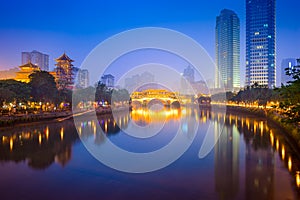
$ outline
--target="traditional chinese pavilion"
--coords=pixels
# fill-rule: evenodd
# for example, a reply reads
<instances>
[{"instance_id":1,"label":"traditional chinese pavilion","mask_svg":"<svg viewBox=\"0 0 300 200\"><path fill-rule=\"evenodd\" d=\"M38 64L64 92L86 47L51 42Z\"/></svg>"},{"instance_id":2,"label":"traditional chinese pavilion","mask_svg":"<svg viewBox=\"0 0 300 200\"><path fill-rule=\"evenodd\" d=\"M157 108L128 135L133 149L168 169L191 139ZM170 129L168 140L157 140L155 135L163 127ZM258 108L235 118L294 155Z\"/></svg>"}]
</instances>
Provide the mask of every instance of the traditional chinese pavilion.
<instances>
[{"instance_id":1,"label":"traditional chinese pavilion","mask_svg":"<svg viewBox=\"0 0 300 200\"><path fill-rule=\"evenodd\" d=\"M16 76L15 80L28 83L30 80L29 76L36 71L40 71L40 68L36 65L35 65L30 62L27 63L23 65L19 66L20 70L21 71L16 72Z\"/></svg>"},{"instance_id":2,"label":"traditional chinese pavilion","mask_svg":"<svg viewBox=\"0 0 300 200\"><path fill-rule=\"evenodd\" d=\"M63 89L65 88L72 89L74 84L74 68L72 62L74 62L74 60L70 59L64 52L59 58L55 59L56 63L55 73L54 75L56 80L58 90L59 89Z\"/></svg>"}]
</instances>

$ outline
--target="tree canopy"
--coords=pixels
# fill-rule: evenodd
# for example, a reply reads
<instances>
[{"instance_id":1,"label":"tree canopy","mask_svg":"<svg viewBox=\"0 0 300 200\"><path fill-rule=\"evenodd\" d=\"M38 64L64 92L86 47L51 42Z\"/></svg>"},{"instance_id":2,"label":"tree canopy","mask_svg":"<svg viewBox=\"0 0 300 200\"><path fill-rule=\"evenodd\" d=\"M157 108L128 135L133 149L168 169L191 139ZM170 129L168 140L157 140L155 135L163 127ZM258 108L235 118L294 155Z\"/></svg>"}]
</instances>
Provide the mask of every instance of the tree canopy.
<instances>
[{"instance_id":1,"label":"tree canopy","mask_svg":"<svg viewBox=\"0 0 300 200\"><path fill-rule=\"evenodd\" d=\"M15 101L19 102L23 102L29 100L30 98L31 87L28 84L11 79L7 79L9 80L0 80L0 100L2 104L4 101L9 102Z\"/></svg>"},{"instance_id":2,"label":"tree canopy","mask_svg":"<svg viewBox=\"0 0 300 200\"><path fill-rule=\"evenodd\" d=\"M49 102L53 103L56 102L58 94L58 89L57 91L55 80L53 76L48 72L44 71L33 72L29 77L30 79L29 85L31 86L31 95L33 99L33 100L43 102Z\"/></svg>"},{"instance_id":3,"label":"tree canopy","mask_svg":"<svg viewBox=\"0 0 300 200\"><path fill-rule=\"evenodd\" d=\"M287 75L292 76L293 80L294 81L289 81L287 85L282 85L280 89L278 89L281 99L280 105L279 106L283 111L284 115L286 116L285 120L289 122L291 122L300 123L300 66L298 65L299 66L294 66L292 69L288 68L285 69Z\"/></svg>"}]
</instances>

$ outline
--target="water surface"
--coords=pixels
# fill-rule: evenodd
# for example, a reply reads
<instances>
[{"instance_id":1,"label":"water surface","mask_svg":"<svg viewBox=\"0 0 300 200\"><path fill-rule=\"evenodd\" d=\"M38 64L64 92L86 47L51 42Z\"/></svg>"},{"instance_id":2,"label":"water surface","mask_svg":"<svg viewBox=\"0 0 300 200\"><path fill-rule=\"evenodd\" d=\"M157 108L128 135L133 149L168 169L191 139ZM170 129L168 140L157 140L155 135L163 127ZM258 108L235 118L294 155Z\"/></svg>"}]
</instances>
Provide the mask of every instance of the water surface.
<instances>
[{"instance_id":1,"label":"water surface","mask_svg":"<svg viewBox=\"0 0 300 200\"><path fill-rule=\"evenodd\" d=\"M183 110L172 110L165 114L160 113L153 117L147 110L142 112L134 112L129 115L121 113L117 116L105 115L100 117L95 121L92 117L83 119L81 123L74 125L73 119L60 122L43 123L38 125L13 127L1 130L0 153L0 191L1 199L60 199L64 198L73 199L192 199L295 199L299 198L300 179L299 174L299 159L285 139L283 131L263 119L244 115L237 115L228 113L226 115L205 110L181 109ZM79 137L100 148L108 139L121 148L132 152L141 153L158 150L168 144L176 134L178 129L187 134L187 138L195 137L190 148L177 160L169 166L153 172L138 174L120 172L103 165L88 152ZM198 154L209 124L213 125L216 131L222 129L222 133L213 150L205 158L199 159ZM141 139L130 136L126 132L132 122L141 127L151 125L163 126L157 134L146 139ZM198 128L195 135L189 135L191 128L190 120L197 122ZM96 123L101 126L105 135L98 134ZM220 126L220 121L225 122L224 127ZM182 122L182 116L187 120Z\"/></svg>"}]
</instances>

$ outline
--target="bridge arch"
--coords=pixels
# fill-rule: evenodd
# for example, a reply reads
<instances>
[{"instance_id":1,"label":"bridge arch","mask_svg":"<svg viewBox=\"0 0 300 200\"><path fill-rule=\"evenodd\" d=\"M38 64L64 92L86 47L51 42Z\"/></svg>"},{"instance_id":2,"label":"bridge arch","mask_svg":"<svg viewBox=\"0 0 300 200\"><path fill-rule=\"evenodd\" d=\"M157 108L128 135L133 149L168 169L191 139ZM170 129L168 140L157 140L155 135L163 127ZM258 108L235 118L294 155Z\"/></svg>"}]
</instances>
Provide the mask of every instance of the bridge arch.
<instances>
[{"instance_id":1,"label":"bridge arch","mask_svg":"<svg viewBox=\"0 0 300 200\"><path fill-rule=\"evenodd\" d=\"M179 101L177 100L174 101L170 104L171 108L180 108L181 106Z\"/></svg>"},{"instance_id":2,"label":"bridge arch","mask_svg":"<svg viewBox=\"0 0 300 200\"><path fill-rule=\"evenodd\" d=\"M137 100L133 100L131 103L132 108L134 109L138 109L143 107L143 106L142 102Z\"/></svg>"},{"instance_id":3,"label":"bridge arch","mask_svg":"<svg viewBox=\"0 0 300 200\"><path fill-rule=\"evenodd\" d=\"M163 107L166 105L166 101L162 100L163 99L159 99L153 98L155 99L151 99L151 100L147 102L147 106L149 110L153 105L157 105Z\"/></svg>"}]
</instances>

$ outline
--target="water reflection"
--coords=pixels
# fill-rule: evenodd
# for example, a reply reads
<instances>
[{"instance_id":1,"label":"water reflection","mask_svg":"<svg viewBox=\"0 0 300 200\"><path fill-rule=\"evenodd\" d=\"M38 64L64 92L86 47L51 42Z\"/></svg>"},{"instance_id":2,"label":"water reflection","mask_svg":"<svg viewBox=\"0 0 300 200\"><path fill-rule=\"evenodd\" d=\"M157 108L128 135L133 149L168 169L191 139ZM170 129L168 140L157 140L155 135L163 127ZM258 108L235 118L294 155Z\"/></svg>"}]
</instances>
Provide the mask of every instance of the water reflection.
<instances>
[{"instance_id":1,"label":"water reflection","mask_svg":"<svg viewBox=\"0 0 300 200\"><path fill-rule=\"evenodd\" d=\"M65 166L71 159L72 153L71 149L73 144L78 138L72 121L67 121L63 123L43 125L30 126L26 127L18 127L7 130L1 134L2 139L2 143L0 145L0 162L13 161L17 163L20 162L24 162L32 168L37 169L44 169L48 167L55 162L61 165L61 166ZM65 130L68 134L64 134Z\"/></svg>"},{"instance_id":2,"label":"water reflection","mask_svg":"<svg viewBox=\"0 0 300 200\"><path fill-rule=\"evenodd\" d=\"M275 187L275 160L276 154L283 162L290 174L295 177L293 183L299 188L300 186L299 177L299 161L292 148L283 136L283 135L279 128L269 123L265 120L246 117L233 116L228 113L225 117L225 127L219 140L215 148L215 167L216 191L218 192L220 199L235 199L239 186L239 168L239 152L239 139L242 135L245 143L245 195L244 199L274 199ZM221 118L212 114L212 120L217 121ZM282 188L277 188L275 189L279 190Z\"/></svg>"},{"instance_id":3,"label":"water reflection","mask_svg":"<svg viewBox=\"0 0 300 200\"><path fill-rule=\"evenodd\" d=\"M175 131L177 122L182 121L180 127L184 133L189 133L189 119L195 119L199 124L200 130L207 122L212 122L216 132L223 131L213 151L214 187L215 191L218 195L219 199L234 199L240 197L244 199L276 199L275 193L278 189L276 186L276 170L279 164L275 162L279 157L279 162L285 167L285 171L290 174L291 187L300 188L300 166L298 158L278 127L274 126L264 119L258 119L253 117L241 116L230 114L225 115L205 109L182 108L184 109L170 109L157 112L142 109L133 111L129 115L122 113L114 116L110 115L99 115L96 121L91 118L82 119L80 123L76 124L71 120L58 123L43 124L25 127L16 127L1 131L0 152L0 162L6 162L13 161L17 163L24 162L30 167L34 169L46 169L54 163L58 163L62 166L66 166L72 158L72 147L76 141L80 141L78 135L83 139L91 139L95 144L100 145L111 137L114 140L123 140L124 138L122 130L126 130L131 122L133 122L140 126L146 126L163 122L169 125L169 129L163 130L166 135L173 136L169 133ZM97 129L97 124L99 124L105 135L99 133ZM219 122L224 122L225 125L222 131ZM198 159L194 154L189 160ZM155 146L153 142L148 145ZM242 190L243 196L239 196ZM202 133L199 129L198 135Z\"/></svg>"},{"instance_id":4,"label":"water reflection","mask_svg":"<svg viewBox=\"0 0 300 200\"><path fill-rule=\"evenodd\" d=\"M220 199L234 199L236 195L239 190L239 150L240 136L238 131L235 125L231 126L227 124L225 124L223 131L215 147L214 151L215 157L214 156L215 162L215 187ZM217 127L214 131L220 131L219 128L221 127ZM229 117L229 124L231 123L231 117Z\"/></svg>"}]
</instances>

